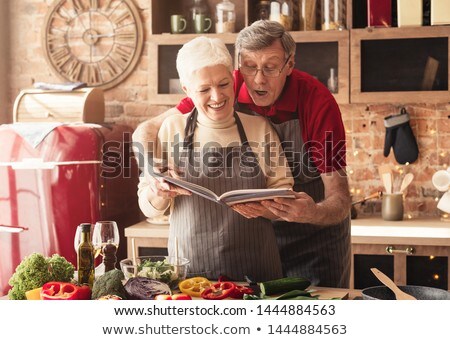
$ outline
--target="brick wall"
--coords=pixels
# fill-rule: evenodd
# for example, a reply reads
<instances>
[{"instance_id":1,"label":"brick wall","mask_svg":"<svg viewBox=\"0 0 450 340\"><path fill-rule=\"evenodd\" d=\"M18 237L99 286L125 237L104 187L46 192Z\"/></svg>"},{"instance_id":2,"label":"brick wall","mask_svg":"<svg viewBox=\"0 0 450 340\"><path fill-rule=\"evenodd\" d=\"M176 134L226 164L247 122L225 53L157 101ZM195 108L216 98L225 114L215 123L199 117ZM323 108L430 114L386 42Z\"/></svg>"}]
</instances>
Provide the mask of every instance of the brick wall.
<instances>
[{"instance_id":1,"label":"brick wall","mask_svg":"<svg viewBox=\"0 0 450 340\"><path fill-rule=\"evenodd\" d=\"M446 168L450 163L449 155L450 147L450 103L440 105L420 104L404 104L412 118L411 125L418 141L420 152L419 161L400 170L413 172L415 178L407 193L405 207L406 212L412 216L438 215L435 198L440 195L431 185L431 176L438 169ZM9 14L11 31L9 35L10 45L9 49L3 49L2 61L7 61L9 69L7 116L0 117L0 122L12 121L12 108L14 99L22 88L30 87L34 81L60 82L47 65L41 49L41 28L51 0L27 0L15 1L9 0ZM385 116L399 112L399 107L392 105L341 105L348 143L348 169L351 189L355 199L360 198L381 189L381 184L376 167L381 163L397 164L391 154L386 160L383 155L384 131L383 120ZM147 47L145 44L143 53L138 64L132 74L119 85L105 92L107 120L127 124L134 127L140 122L167 110L168 106L152 106L148 104L147 91L148 75L149 71ZM149 0L136 0L135 3L139 6L144 23L146 37L149 33ZM360 215L369 214L379 214L381 201L372 201L358 208ZM3 36L9 33L2 31Z\"/></svg>"}]
</instances>

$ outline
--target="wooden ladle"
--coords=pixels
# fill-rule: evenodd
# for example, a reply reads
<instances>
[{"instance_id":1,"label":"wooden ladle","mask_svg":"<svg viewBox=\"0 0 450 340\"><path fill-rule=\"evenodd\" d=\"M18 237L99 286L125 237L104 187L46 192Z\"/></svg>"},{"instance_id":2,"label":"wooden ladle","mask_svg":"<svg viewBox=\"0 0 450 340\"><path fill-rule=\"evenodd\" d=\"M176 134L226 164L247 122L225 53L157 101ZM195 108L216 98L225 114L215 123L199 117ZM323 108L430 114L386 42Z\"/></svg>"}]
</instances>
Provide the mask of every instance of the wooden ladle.
<instances>
[{"instance_id":1,"label":"wooden ladle","mask_svg":"<svg viewBox=\"0 0 450 340\"><path fill-rule=\"evenodd\" d=\"M395 294L397 300L417 300L416 298L404 292L386 275L380 271L376 268L371 268L371 270L378 279Z\"/></svg>"}]
</instances>

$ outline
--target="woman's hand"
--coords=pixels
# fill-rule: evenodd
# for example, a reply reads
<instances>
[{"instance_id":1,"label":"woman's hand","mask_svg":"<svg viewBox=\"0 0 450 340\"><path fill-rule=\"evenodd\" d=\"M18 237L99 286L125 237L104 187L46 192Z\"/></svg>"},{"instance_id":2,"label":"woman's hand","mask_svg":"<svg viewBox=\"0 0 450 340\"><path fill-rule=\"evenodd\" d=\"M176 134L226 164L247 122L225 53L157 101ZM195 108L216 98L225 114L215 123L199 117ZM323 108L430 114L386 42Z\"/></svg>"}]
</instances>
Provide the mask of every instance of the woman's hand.
<instances>
[{"instance_id":1,"label":"woman's hand","mask_svg":"<svg viewBox=\"0 0 450 340\"><path fill-rule=\"evenodd\" d=\"M169 199L174 198L180 195L192 195L192 193L187 190L169 183L165 182L163 178L150 177L150 190L153 194L149 193L151 196L157 195L155 196L165 199Z\"/></svg>"},{"instance_id":2,"label":"woman's hand","mask_svg":"<svg viewBox=\"0 0 450 340\"><path fill-rule=\"evenodd\" d=\"M249 219L253 218L262 217L269 219L275 219L278 217L272 213L265 207L260 203L258 202L253 202L251 203L246 203L236 204L230 207L232 208L232 209L240 214L245 217Z\"/></svg>"}]
</instances>

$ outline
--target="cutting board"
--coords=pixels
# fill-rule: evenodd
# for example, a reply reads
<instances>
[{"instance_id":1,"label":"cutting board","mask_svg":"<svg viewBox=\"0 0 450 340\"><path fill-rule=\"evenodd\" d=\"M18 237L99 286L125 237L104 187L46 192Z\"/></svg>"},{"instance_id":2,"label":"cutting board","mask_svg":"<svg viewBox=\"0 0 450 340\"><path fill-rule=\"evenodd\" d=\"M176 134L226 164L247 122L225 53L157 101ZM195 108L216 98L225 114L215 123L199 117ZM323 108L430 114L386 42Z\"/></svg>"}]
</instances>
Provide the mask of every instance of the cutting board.
<instances>
[{"instance_id":1,"label":"cutting board","mask_svg":"<svg viewBox=\"0 0 450 340\"><path fill-rule=\"evenodd\" d=\"M348 291L344 289L323 288L317 288L308 290L313 296L318 295L319 295L319 300L321 300L342 299L343 300L348 299L349 295Z\"/></svg>"}]
</instances>

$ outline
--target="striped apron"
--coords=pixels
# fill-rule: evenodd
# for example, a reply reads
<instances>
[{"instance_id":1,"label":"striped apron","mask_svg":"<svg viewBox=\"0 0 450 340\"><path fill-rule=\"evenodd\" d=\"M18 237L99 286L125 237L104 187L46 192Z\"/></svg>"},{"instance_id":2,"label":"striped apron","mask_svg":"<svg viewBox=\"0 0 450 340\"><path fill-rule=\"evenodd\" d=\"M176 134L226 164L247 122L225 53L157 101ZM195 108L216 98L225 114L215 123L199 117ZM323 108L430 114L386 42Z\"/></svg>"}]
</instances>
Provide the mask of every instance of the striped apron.
<instances>
[{"instance_id":1,"label":"striped apron","mask_svg":"<svg viewBox=\"0 0 450 340\"><path fill-rule=\"evenodd\" d=\"M321 226L311 224L281 221L273 222L281 258L284 276L293 277L303 277L309 279L316 286L349 288L351 259L350 216L337 225ZM294 190L298 192L303 191L313 198L316 203L324 200L324 185L320 175L311 161L305 149L300 122L295 111L289 121L280 123L270 122L277 132L282 143L284 152L294 177ZM258 115L242 104L235 103L236 110L249 114Z\"/></svg>"},{"instance_id":2,"label":"striped apron","mask_svg":"<svg viewBox=\"0 0 450 340\"><path fill-rule=\"evenodd\" d=\"M216 280L221 274L234 280L243 281L245 274L258 282L282 277L281 263L274 230L270 221L264 218L248 219L235 212L227 206L213 202L194 194L190 196L176 196L171 216L168 247L169 255L175 255L174 238L178 240L178 255L190 260L188 276L203 276ZM240 138L241 146L227 147L202 148L198 158L202 161L195 163L193 140L197 121L197 111L193 110L188 119L185 131L184 150L180 157L184 172L181 177L190 182L206 187L219 195L230 190L266 188L265 177L248 143L246 135L237 114L234 115ZM195 152L199 152L198 147Z\"/></svg>"}]
</instances>

